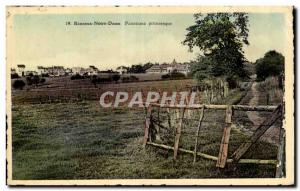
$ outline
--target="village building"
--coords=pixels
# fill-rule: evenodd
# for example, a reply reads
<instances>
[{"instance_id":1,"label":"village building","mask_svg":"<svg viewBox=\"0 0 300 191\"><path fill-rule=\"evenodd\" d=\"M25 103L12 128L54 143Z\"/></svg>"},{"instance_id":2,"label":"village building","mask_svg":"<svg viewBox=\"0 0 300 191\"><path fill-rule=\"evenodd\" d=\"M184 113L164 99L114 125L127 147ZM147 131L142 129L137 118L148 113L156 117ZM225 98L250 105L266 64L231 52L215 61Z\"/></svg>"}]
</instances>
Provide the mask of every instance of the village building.
<instances>
[{"instance_id":1,"label":"village building","mask_svg":"<svg viewBox=\"0 0 300 191\"><path fill-rule=\"evenodd\" d=\"M38 75L38 72L34 71L25 71L25 76L31 76Z\"/></svg>"},{"instance_id":2,"label":"village building","mask_svg":"<svg viewBox=\"0 0 300 191\"><path fill-rule=\"evenodd\" d=\"M38 75L42 75L57 76L64 76L65 74L65 70L63 66L54 66L48 67L38 66L37 69L38 70L37 73Z\"/></svg>"},{"instance_id":3,"label":"village building","mask_svg":"<svg viewBox=\"0 0 300 191\"><path fill-rule=\"evenodd\" d=\"M154 65L145 72L150 73L155 73L166 74L174 72L177 72L182 73L186 75L189 73L190 69L188 64L186 63L177 63L175 59L174 59L170 64L164 63L160 65Z\"/></svg>"},{"instance_id":4,"label":"village building","mask_svg":"<svg viewBox=\"0 0 300 191\"><path fill-rule=\"evenodd\" d=\"M72 69L68 68L65 69L65 74L68 75L72 75Z\"/></svg>"},{"instance_id":5,"label":"village building","mask_svg":"<svg viewBox=\"0 0 300 191\"><path fill-rule=\"evenodd\" d=\"M25 65L17 65L17 70L18 68L17 72L19 76L25 76Z\"/></svg>"},{"instance_id":6,"label":"village building","mask_svg":"<svg viewBox=\"0 0 300 191\"><path fill-rule=\"evenodd\" d=\"M47 68L46 68L42 66L37 66L37 69L38 75L43 75L48 74Z\"/></svg>"},{"instance_id":7,"label":"village building","mask_svg":"<svg viewBox=\"0 0 300 191\"><path fill-rule=\"evenodd\" d=\"M99 71L97 67L96 69L96 67L92 65L88 67L90 68L87 69L87 72L89 76L98 75Z\"/></svg>"},{"instance_id":8,"label":"village building","mask_svg":"<svg viewBox=\"0 0 300 191\"><path fill-rule=\"evenodd\" d=\"M123 66L119 66L116 70L119 74L124 74L128 72L128 71L127 67Z\"/></svg>"}]
</instances>

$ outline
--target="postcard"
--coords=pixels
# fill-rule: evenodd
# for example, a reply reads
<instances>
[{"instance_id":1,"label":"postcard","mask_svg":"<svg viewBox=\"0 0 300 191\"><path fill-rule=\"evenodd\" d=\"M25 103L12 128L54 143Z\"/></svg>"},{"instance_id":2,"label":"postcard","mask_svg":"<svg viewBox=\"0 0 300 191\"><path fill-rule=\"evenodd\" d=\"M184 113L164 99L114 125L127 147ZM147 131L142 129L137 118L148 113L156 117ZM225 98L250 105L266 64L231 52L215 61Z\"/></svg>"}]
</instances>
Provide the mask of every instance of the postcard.
<instances>
[{"instance_id":1,"label":"postcard","mask_svg":"<svg viewBox=\"0 0 300 191\"><path fill-rule=\"evenodd\" d=\"M216 7L186 6L113 6L109 7L51 6L8 6L6 31L7 55L6 65L7 157L7 184L11 186L53 185L91 185L106 186L129 185L136 186L145 185L150 186L165 185L169 186L266 185L295 185L294 94L294 56L293 7L250 7L222 6Z\"/></svg>"}]
</instances>

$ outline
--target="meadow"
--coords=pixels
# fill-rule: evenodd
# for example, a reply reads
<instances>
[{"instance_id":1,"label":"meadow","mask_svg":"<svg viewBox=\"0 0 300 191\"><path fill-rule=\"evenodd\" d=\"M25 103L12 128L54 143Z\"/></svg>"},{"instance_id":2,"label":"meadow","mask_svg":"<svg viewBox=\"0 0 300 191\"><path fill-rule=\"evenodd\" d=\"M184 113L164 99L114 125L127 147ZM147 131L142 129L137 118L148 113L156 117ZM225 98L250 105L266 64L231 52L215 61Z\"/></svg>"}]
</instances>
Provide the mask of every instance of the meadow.
<instances>
[{"instance_id":1,"label":"meadow","mask_svg":"<svg viewBox=\"0 0 300 191\"><path fill-rule=\"evenodd\" d=\"M180 153L176 162L172 158L174 153L149 146L143 149L142 142L144 131L144 110L140 108L101 108L97 100L89 99L74 101L64 100L47 102L30 102L27 93L34 90L20 90L14 92L12 111L13 179L28 180L33 179L37 180L48 179L82 179L147 178L209 178L274 177L275 169L274 165L265 165L243 164L227 165L225 169L219 169L215 167L215 161L198 158L196 164L192 164L193 158L189 155ZM212 112L206 116L208 121L214 121L213 125L207 122L205 133L200 135L202 151L210 154L217 155L222 135L222 126L217 122L224 120L224 115ZM247 154L247 158L276 159L276 152L277 148L273 145L263 142L258 142ZM237 128L232 130L229 150L230 154L238 145L249 137ZM225 101L229 103L237 102L244 96L244 92L235 89ZM181 80L172 82L178 89L187 87L186 83L191 84L191 81ZM152 83L154 87L161 83L158 89L173 88L168 81ZM129 87L138 89L144 87L146 91L155 88L141 81L141 84ZM187 134L183 136L181 146L193 141L194 137ZM246 116L237 114L237 119L242 123ZM122 87L122 84L113 84L118 88ZM130 84L124 84L124 89L128 88ZM190 126L186 125L185 129L189 130ZM63 95L64 91L58 91ZM35 97L29 94L31 99ZM87 91L80 91L87 94Z\"/></svg>"}]
</instances>

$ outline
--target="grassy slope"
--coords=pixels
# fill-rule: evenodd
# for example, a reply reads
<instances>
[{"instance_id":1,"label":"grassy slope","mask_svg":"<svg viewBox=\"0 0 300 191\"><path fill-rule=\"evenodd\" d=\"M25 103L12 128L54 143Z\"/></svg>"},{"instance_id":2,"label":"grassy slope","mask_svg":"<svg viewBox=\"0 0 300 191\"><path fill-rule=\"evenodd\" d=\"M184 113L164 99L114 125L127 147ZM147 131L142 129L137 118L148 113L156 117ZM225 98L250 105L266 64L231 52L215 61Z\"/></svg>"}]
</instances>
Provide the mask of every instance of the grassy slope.
<instances>
[{"instance_id":1,"label":"grassy slope","mask_svg":"<svg viewBox=\"0 0 300 191\"><path fill-rule=\"evenodd\" d=\"M163 150L159 150L149 147L145 150L140 146L143 134L143 110L115 109L103 109L99 107L98 102L89 101L78 103L69 103L13 106L13 179L84 179L119 178L200 178L223 177L272 177L274 173L274 167L263 165L247 165L227 166L224 170L220 170L215 167L215 162L199 158L196 165L192 165L192 159L191 155L180 154L178 161L174 162L172 158L172 153ZM213 126L214 130L209 130L201 136L201 151L216 155L218 151L222 128L216 121ZM262 143L254 146L255 152L250 151L247 157L275 157L273 147ZM230 153L237 147L240 142L244 141L247 137L241 133L237 129L233 129L231 138ZM216 120L216 116L223 120L222 114L207 114L207 120ZM232 99L239 99L242 94L238 92L232 95ZM185 142L181 141L181 146L185 147ZM193 141L188 135L186 140Z\"/></svg>"}]
</instances>

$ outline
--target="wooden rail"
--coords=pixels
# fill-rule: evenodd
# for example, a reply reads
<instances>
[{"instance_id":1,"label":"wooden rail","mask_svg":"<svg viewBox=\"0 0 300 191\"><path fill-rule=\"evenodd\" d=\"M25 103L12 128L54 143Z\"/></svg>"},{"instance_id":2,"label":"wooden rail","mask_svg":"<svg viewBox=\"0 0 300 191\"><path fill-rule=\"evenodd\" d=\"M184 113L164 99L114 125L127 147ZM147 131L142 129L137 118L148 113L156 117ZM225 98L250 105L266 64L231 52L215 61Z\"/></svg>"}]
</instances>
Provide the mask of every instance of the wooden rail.
<instances>
[{"instance_id":1,"label":"wooden rail","mask_svg":"<svg viewBox=\"0 0 300 191\"><path fill-rule=\"evenodd\" d=\"M156 107L164 108L177 109L183 108L188 109L200 109L204 107L206 109L225 110L227 109L228 105L214 105L198 104L190 105L192 106L186 105L181 105L177 104L173 105L162 105L158 103L150 103L151 106ZM271 112L275 110L278 107L276 106L255 106L237 105L231 105L231 106L233 110L248 111L267 111Z\"/></svg>"},{"instance_id":2,"label":"wooden rail","mask_svg":"<svg viewBox=\"0 0 300 191\"><path fill-rule=\"evenodd\" d=\"M277 160L270 160L252 159L241 159L237 162L239 163L248 164L268 164L277 165ZM147 145L151 145L152 146L157 147L168 150L174 150L174 147L169 146L167 145L151 142L147 142ZM206 159L212 160L217 162L218 158L214 156L200 152L196 152L196 155ZM194 155L194 151L189 150L180 148L178 148L178 151L184 153L186 153ZM233 159L227 159L226 163L232 163L233 161Z\"/></svg>"},{"instance_id":3,"label":"wooden rail","mask_svg":"<svg viewBox=\"0 0 300 191\"><path fill-rule=\"evenodd\" d=\"M242 158L249 149L276 121L282 117L282 105L276 106L257 106L235 105L212 105L200 104L191 106L177 105L162 105L158 103L151 103L146 109L145 127L144 146L149 145L173 151L175 161L179 152L188 153L193 155L193 164L195 164L197 156L211 160L216 161L216 167L223 168L225 167L227 163L239 163L262 164L271 164L277 166L276 177L282 177L282 164L281 160L283 160L284 138L284 129L281 128L281 136L280 140L281 142L278 153L277 160L246 159ZM264 121L256 130L250 138L250 140L243 143L234 152L230 159L227 158L230 136L230 131L233 126L232 119L234 114L234 110L247 111L265 111L272 112L271 116ZM225 125L223 130L223 134L220 146L218 157L203 153L197 152L198 144L198 139L201 129L202 122L204 117L205 109L220 110L225 110ZM160 128L166 128L158 121L152 118L152 110L154 107L163 108L167 108L168 125L170 129L171 127L170 109L175 109L177 111L177 119L179 119L179 123L173 127L175 132L174 141L174 145L170 146L154 142L156 140L151 140L150 129L156 125ZM193 151L185 149L179 147L179 143L183 126L183 121L185 113L187 109L201 109L200 111L196 134L194 149Z\"/></svg>"}]
</instances>

